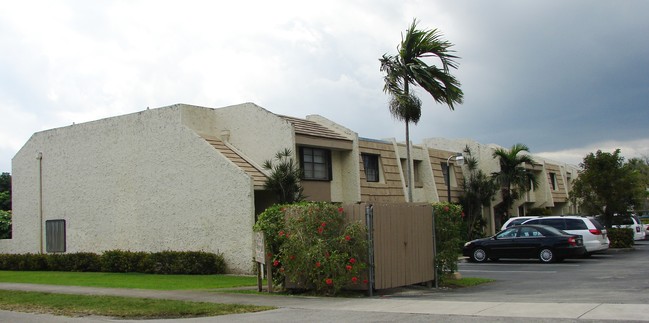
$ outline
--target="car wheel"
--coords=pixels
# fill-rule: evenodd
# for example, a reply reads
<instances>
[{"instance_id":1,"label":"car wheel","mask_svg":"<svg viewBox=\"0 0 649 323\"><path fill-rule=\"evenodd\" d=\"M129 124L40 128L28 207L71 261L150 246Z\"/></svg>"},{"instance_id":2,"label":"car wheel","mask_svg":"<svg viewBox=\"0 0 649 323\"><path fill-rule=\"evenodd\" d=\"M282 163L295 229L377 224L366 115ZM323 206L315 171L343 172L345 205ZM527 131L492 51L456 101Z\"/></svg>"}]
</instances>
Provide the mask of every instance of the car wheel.
<instances>
[{"instance_id":1,"label":"car wheel","mask_svg":"<svg viewBox=\"0 0 649 323\"><path fill-rule=\"evenodd\" d=\"M471 256L471 260L475 262L484 262L488 259L487 254L485 250L481 248L477 248L475 249L474 249L472 254Z\"/></svg>"},{"instance_id":2,"label":"car wheel","mask_svg":"<svg viewBox=\"0 0 649 323\"><path fill-rule=\"evenodd\" d=\"M556 259L552 250L548 248L544 248L540 250L539 254L539 258L541 262L546 263L550 263L555 261Z\"/></svg>"}]
</instances>

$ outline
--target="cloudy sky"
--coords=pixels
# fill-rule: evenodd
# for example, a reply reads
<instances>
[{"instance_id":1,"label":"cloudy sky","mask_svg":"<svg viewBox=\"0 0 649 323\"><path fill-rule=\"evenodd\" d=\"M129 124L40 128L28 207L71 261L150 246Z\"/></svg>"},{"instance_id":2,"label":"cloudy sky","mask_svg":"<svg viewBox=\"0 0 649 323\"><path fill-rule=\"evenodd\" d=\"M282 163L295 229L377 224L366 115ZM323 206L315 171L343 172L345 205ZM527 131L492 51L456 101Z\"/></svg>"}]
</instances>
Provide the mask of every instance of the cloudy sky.
<instances>
[{"instance_id":1,"label":"cloudy sky","mask_svg":"<svg viewBox=\"0 0 649 323\"><path fill-rule=\"evenodd\" d=\"M378 58L385 53L394 54L402 33L416 17L421 28L438 28L461 57L456 75L465 94L465 102L454 111L435 103L425 91L417 91L423 102L422 119L411 131L414 143L430 137L469 138L485 144L492 143L507 147L519 142L528 145L533 153L577 165L588 152L621 150L626 158L649 156L649 1L551 1L494 0L490 1L356 1L352 0L304 1L83 1L0 1L0 171L11 171L11 159L34 132L178 103L220 107L251 101L275 113L301 117L317 113L358 132L362 137L405 139L404 126L389 115Z\"/></svg>"}]
</instances>

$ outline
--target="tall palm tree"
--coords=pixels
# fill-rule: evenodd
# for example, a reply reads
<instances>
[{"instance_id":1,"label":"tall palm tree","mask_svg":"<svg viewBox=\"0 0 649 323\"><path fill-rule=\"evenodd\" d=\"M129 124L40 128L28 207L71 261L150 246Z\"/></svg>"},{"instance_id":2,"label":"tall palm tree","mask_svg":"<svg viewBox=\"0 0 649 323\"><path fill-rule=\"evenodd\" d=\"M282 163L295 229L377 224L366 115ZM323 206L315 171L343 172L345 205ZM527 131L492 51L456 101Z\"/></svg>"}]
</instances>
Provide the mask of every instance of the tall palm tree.
<instances>
[{"instance_id":1,"label":"tall palm tree","mask_svg":"<svg viewBox=\"0 0 649 323\"><path fill-rule=\"evenodd\" d=\"M405 122L406 128L407 171L408 201L412 203L411 166L412 162L410 152L409 122L418 123L421 115L421 101L414 95L410 93L410 85L423 87L437 103L447 104L450 109L454 110L454 103L462 104L463 94L460 88L460 83L450 72L450 68L457 69L457 63L453 60L459 57L452 55L450 48L454 45L449 42L441 39L441 35L436 29L430 30L417 30L417 19L414 19L410 27L406 32L397 48L398 55L389 55L385 54L380 58L381 66L380 71L385 72L384 81L384 91L392 96L389 105L390 113L396 118ZM435 58L441 63L441 67L424 62L424 58Z\"/></svg>"},{"instance_id":2,"label":"tall palm tree","mask_svg":"<svg viewBox=\"0 0 649 323\"><path fill-rule=\"evenodd\" d=\"M502 148L496 149L493 153L493 157L498 159L501 171L492 173L492 177L500 187L502 198L501 208L499 213L501 223L509 217L509 211L516 200L522 196L522 194L538 186L538 180L533 172L523 167L523 163L532 165L535 163L532 156L520 152L529 152L529 148L526 145L518 143L513 145L509 150Z\"/></svg>"}]
</instances>

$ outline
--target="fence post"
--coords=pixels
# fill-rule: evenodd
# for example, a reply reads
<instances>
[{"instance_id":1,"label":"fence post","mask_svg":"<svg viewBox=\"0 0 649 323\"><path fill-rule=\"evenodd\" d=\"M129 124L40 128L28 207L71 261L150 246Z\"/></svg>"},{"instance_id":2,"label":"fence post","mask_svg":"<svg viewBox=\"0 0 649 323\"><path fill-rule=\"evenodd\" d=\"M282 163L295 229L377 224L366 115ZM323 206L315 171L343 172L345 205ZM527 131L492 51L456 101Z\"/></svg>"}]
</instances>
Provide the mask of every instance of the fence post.
<instances>
[{"instance_id":1,"label":"fence post","mask_svg":"<svg viewBox=\"0 0 649 323\"><path fill-rule=\"evenodd\" d=\"M370 297L374 296L373 295L374 283L374 260L373 229L373 204L367 204L365 208L366 222L367 233L368 241L368 263L369 270L368 274L369 288L368 287Z\"/></svg>"}]
</instances>

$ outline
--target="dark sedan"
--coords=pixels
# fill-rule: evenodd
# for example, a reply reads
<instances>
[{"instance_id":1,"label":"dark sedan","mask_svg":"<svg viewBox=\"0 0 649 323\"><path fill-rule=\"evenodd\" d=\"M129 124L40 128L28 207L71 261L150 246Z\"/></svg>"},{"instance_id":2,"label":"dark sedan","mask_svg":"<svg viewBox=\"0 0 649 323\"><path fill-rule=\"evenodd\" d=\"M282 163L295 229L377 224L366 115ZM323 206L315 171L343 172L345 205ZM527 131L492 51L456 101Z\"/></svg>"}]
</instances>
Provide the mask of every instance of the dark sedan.
<instances>
[{"instance_id":1,"label":"dark sedan","mask_svg":"<svg viewBox=\"0 0 649 323\"><path fill-rule=\"evenodd\" d=\"M498 233L493 237L475 240L465 243L463 250L463 255L469 257L470 260L476 262L483 262L489 259L496 261L501 258L537 258L544 263L548 263L562 260L566 258L574 258L581 257L586 251L583 245L583 240L581 235L575 235L544 225L521 225L508 228Z\"/></svg>"}]
</instances>

